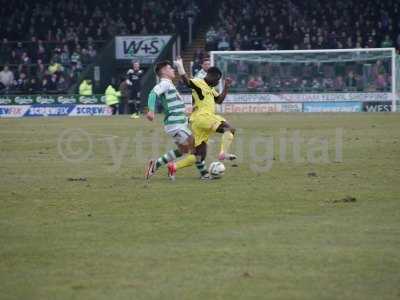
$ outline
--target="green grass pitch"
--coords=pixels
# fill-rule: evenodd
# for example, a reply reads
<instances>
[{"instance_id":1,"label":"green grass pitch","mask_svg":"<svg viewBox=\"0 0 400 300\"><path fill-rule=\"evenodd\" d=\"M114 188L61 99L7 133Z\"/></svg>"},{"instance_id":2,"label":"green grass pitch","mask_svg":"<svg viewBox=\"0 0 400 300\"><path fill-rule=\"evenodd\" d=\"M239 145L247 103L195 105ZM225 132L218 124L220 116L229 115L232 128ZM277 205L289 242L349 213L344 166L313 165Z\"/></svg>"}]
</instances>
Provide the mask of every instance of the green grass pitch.
<instances>
[{"instance_id":1,"label":"green grass pitch","mask_svg":"<svg viewBox=\"0 0 400 300\"><path fill-rule=\"evenodd\" d=\"M152 156L154 145L162 152L171 145L161 130L160 118L154 123L121 117L105 118L32 118L0 120L0 299L320 299L400 299L400 114L375 114L361 113L356 114L239 114L225 116L239 130L234 148L240 157L237 168L226 162L227 171L222 179L209 182L198 181L195 167L182 171L175 182L169 182L163 169L147 184L143 178L145 160ZM210 142L209 163L215 159L220 139L216 134ZM296 131L303 140L296 160L291 137ZM287 138L285 154L281 144ZM307 160L310 151L316 161ZM343 133L338 139L336 128Z\"/></svg>"}]
</instances>

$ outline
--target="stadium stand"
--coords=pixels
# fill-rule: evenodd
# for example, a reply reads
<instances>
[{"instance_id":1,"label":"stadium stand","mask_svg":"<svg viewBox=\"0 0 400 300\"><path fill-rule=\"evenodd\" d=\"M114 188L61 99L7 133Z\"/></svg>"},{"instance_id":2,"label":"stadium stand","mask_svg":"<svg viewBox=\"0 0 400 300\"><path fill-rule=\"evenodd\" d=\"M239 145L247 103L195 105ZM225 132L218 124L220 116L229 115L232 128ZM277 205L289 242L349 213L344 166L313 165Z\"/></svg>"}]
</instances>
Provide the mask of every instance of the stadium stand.
<instances>
[{"instance_id":1,"label":"stadium stand","mask_svg":"<svg viewBox=\"0 0 400 300\"><path fill-rule=\"evenodd\" d=\"M186 1L168 0L160 2L156 1L135 1L121 0L116 7L109 1L83 1L77 0L52 2L46 1L25 1L21 0L9 1L1 0L0 17L1 46L0 51L1 78L0 90L4 93L56 93L65 92L77 79L84 68L94 60L98 52L110 38L117 35L154 34L164 34L177 33L184 37L187 30L187 18L196 16L200 10L194 1Z\"/></svg>"},{"instance_id":2,"label":"stadium stand","mask_svg":"<svg viewBox=\"0 0 400 300\"><path fill-rule=\"evenodd\" d=\"M225 1L221 4L216 25L210 28L206 35L207 43L207 50L268 50L313 49L367 48L380 47L395 47L400 48L400 23L398 18L400 7L400 2L391 0L371 1L366 0L356 1L347 1L343 0L333 1L304 1L294 0L274 1L252 0L239 0L237 1Z\"/></svg>"},{"instance_id":3,"label":"stadium stand","mask_svg":"<svg viewBox=\"0 0 400 300\"><path fill-rule=\"evenodd\" d=\"M116 6L107 1L76 0L51 2L47 1L0 0L1 5L0 12L0 93L64 93L76 82L84 68L92 62L109 39L116 35L155 34L177 34L186 39L188 18L195 18L208 10L209 1L171 0L161 1L136 1L120 0ZM188 49L184 62L193 61L193 72L197 71L202 60L210 50L250 50L307 49L393 47L400 48L400 23L398 18L400 5L397 1L388 0L372 1L363 0L357 1L311 1L289 0L280 1L250 0L220 1L218 10L209 12L210 19L215 14L213 21L194 43L198 48ZM336 90L342 85L348 85L350 90L357 90L361 73L359 66L347 66L337 69L316 70L315 66L307 66L307 70L286 70L283 66L278 73L267 68L261 72L255 69L243 70L239 63L232 71L236 89L249 91L268 90L278 91L281 85L291 86L294 91ZM387 66L380 65L372 67L377 83L370 89L387 90L390 79L385 70ZM286 82L284 73L312 74L304 79ZM278 74L276 79L270 74ZM246 73L246 79L241 75Z\"/></svg>"},{"instance_id":4,"label":"stadium stand","mask_svg":"<svg viewBox=\"0 0 400 300\"><path fill-rule=\"evenodd\" d=\"M400 5L399 1L342 1L306 1L288 0L282 1L241 0L237 1L225 1L221 4L216 22L206 33L206 50L285 50L330 49L395 47L400 50L400 23L398 19ZM275 65L267 64L250 66L239 62L229 70L229 76L234 79L233 88L239 91L255 92L260 91L278 92L282 90L296 92L345 91L358 91L366 89L372 91L390 91L391 78L388 74L389 65L378 61L367 71L373 79L368 86L364 86L365 65L350 63L321 66L317 64L313 64L298 66L287 64ZM196 56L193 61L193 69L197 69L198 61L202 61L200 56Z\"/></svg>"}]
</instances>

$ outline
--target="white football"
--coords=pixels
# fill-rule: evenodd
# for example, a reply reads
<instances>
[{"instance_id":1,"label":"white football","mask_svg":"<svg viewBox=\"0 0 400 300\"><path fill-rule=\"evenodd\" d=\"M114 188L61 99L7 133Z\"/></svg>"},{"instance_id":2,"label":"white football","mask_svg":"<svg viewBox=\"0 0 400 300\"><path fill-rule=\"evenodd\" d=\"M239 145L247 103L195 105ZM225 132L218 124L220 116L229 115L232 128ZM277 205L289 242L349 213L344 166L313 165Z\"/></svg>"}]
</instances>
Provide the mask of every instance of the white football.
<instances>
[{"instance_id":1,"label":"white football","mask_svg":"<svg viewBox=\"0 0 400 300\"><path fill-rule=\"evenodd\" d=\"M209 167L209 173L215 178L221 178L224 173L226 168L225 168L224 164L218 161L214 162L212 162Z\"/></svg>"}]
</instances>

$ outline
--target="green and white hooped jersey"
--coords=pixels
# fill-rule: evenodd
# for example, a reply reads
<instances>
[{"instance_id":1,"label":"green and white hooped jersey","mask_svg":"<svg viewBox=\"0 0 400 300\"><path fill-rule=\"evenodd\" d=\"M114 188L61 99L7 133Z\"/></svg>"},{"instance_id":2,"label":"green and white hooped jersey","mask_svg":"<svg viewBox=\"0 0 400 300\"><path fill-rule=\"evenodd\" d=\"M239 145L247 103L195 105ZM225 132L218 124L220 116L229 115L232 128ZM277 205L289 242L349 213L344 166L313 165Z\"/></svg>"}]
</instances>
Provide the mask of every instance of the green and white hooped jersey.
<instances>
[{"instance_id":1,"label":"green and white hooped jersey","mask_svg":"<svg viewBox=\"0 0 400 300\"><path fill-rule=\"evenodd\" d=\"M196 78L204 79L206 77L207 73L204 69L199 70L195 75L195 79Z\"/></svg>"},{"instance_id":2,"label":"green and white hooped jersey","mask_svg":"<svg viewBox=\"0 0 400 300\"><path fill-rule=\"evenodd\" d=\"M187 118L185 112L185 105L183 100L179 94L171 80L164 78L162 78L158 84L153 88L153 90L159 98L163 107L164 112L165 116L164 121L164 125L185 124L187 123Z\"/></svg>"}]
</instances>

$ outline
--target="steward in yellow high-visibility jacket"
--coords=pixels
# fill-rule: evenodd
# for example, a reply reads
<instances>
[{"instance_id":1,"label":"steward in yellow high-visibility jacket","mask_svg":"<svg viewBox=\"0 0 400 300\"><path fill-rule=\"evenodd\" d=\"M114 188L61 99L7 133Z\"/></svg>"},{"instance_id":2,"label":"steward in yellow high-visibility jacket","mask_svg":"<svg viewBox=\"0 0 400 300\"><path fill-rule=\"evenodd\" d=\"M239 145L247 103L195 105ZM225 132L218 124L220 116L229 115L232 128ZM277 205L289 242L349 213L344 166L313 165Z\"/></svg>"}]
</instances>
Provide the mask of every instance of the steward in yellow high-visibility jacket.
<instances>
[{"instance_id":1,"label":"steward in yellow high-visibility jacket","mask_svg":"<svg viewBox=\"0 0 400 300\"><path fill-rule=\"evenodd\" d=\"M112 114L115 115L118 109L119 97L121 97L121 92L116 90L113 86L113 85L110 84L107 88L105 92L106 101L106 105L110 106L112 110Z\"/></svg>"},{"instance_id":2,"label":"steward in yellow high-visibility jacket","mask_svg":"<svg viewBox=\"0 0 400 300\"><path fill-rule=\"evenodd\" d=\"M92 96L93 94L93 88L91 80L86 79L84 80L83 80L79 87L79 94L82 96Z\"/></svg>"}]
</instances>

